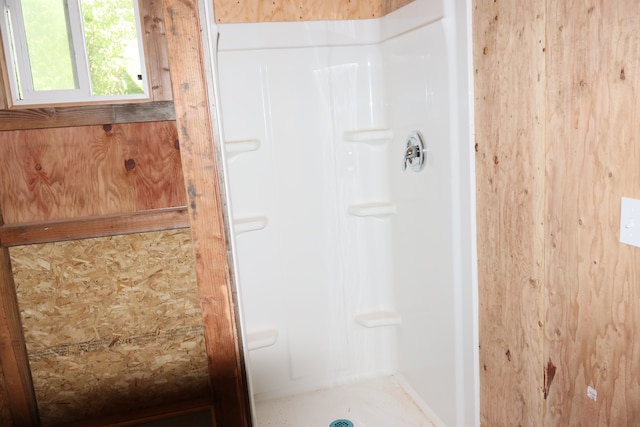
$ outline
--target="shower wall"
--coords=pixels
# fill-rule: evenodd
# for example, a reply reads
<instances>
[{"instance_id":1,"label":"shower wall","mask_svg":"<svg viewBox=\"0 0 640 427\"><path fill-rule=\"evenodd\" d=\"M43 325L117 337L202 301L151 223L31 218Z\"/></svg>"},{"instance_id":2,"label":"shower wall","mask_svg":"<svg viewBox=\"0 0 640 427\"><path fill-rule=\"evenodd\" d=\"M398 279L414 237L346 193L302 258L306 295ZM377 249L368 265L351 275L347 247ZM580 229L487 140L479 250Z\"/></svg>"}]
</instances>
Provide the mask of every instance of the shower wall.
<instances>
[{"instance_id":1,"label":"shower wall","mask_svg":"<svg viewBox=\"0 0 640 427\"><path fill-rule=\"evenodd\" d=\"M444 425L469 425L475 423L477 389L473 298L474 292L470 151L467 91L457 100L460 82L467 78L466 63L459 64L456 49L466 49L466 39L459 39L454 9L441 3L418 0L379 20L219 25L220 41L218 58L220 101L240 297L252 392L257 401L382 375L399 375L426 411ZM401 169L407 134L416 129L424 135L428 159L421 173Z\"/></svg>"}]
</instances>

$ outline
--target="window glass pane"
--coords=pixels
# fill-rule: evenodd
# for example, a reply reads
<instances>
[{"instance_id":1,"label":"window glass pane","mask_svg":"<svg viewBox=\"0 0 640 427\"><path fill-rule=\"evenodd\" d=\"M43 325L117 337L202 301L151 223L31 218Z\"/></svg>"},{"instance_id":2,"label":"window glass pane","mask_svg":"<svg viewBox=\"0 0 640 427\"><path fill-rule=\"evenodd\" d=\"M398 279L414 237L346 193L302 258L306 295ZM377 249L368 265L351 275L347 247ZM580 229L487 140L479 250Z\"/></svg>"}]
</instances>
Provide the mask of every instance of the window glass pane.
<instances>
[{"instance_id":1,"label":"window glass pane","mask_svg":"<svg viewBox=\"0 0 640 427\"><path fill-rule=\"evenodd\" d=\"M66 9L64 0L23 0L21 2L33 82L35 91L73 89L77 87L74 69L72 49L70 45L70 35Z\"/></svg>"},{"instance_id":2,"label":"window glass pane","mask_svg":"<svg viewBox=\"0 0 640 427\"><path fill-rule=\"evenodd\" d=\"M135 94L144 94L135 13L133 0L81 0L81 5L86 44L92 87L92 94L96 96Z\"/></svg>"}]
</instances>

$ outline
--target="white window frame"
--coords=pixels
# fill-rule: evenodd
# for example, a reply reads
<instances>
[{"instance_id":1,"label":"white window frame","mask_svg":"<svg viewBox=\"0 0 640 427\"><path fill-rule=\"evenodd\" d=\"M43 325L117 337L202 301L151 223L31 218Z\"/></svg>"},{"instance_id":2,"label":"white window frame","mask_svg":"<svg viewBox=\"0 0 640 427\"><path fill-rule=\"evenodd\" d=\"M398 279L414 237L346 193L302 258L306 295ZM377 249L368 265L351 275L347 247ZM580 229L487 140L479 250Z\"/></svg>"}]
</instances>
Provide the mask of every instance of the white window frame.
<instances>
[{"instance_id":1,"label":"white window frame","mask_svg":"<svg viewBox=\"0 0 640 427\"><path fill-rule=\"evenodd\" d=\"M22 106L74 103L99 103L125 101L149 100L149 88L142 29L138 0L133 0L137 31L143 87L143 93L106 96L92 96L92 92L80 5L80 0L62 0L67 8L70 24L72 43L72 60L74 60L77 89L37 91L34 88L27 46L26 34L20 0L1 0L3 7L3 16L0 23L0 28L4 50L4 58L7 70L9 91L7 99L11 105ZM20 87L17 83L20 78Z\"/></svg>"}]
</instances>

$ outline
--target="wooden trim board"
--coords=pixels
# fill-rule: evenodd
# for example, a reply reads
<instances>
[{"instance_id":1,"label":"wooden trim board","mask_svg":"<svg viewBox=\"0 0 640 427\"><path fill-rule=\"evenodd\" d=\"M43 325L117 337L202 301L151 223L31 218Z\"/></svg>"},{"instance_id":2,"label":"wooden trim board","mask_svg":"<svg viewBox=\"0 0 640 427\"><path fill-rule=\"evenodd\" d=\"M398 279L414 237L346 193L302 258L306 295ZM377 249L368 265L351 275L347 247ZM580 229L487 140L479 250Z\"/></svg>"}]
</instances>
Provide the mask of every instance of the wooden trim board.
<instances>
[{"instance_id":1,"label":"wooden trim board","mask_svg":"<svg viewBox=\"0 0 640 427\"><path fill-rule=\"evenodd\" d=\"M64 241L128 234L184 228L189 228L189 222L186 207L174 207L103 216L39 222L24 224L0 226L0 246L7 247L31 244Z\"/></svg>"},{"instance_id":2,"label":"wooden trim board","mask_svg":"<svg viewBox=\"0 0 640 427\"><path fill-rule=\"evenodd\" d=\"M93 125L159 121L175 120L175 115L172 101L159 101L157 102L146 102L122 104L100 105L96 104L79 106L65 106L0 110L0 131L70 127Z\"/></svg>"}]
</instances>

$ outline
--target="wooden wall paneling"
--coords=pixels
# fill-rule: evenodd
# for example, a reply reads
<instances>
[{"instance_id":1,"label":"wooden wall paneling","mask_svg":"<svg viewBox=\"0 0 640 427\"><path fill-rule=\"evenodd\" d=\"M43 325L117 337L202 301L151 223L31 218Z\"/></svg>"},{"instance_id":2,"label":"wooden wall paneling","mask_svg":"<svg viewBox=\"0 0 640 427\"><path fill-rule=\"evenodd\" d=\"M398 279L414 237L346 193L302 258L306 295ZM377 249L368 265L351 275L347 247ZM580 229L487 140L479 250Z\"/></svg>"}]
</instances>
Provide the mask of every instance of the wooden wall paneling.
<instances>
[{"instance_id":1,"label":"wooden wall paneling","mask_svg":"<svg viewBox=\"0 0 640 427\"><path fill-rule=\"evenodd\" d=\"M300 21L330 19L359 19L363 13L366 17L379 16L379 5L375 2L360 0L353 2L338 0L325 1L321 0L280 0L272 2L266 2L258 0L215 0L215 7L216 20L221 23L242 22L268 22L291 21Z\"/></svg>"},{"instance_id":2,"label":"wooden wall paneling","mask_svg":"<svg viewBox=\"0 0 640 427\"><path fill-rule=\"evenodd\" d=\"M196 0L164 0L164 14L167 27L168 48L172 74L172 80L177 122L181 144L181 154L185 186L187 193L193 243L195 253L196 271L205 328L205 340L209 362L210 379L213 390L215 424L221 426L249 426L251 422L247 391L246 376L237 328L234 296L230 280L223 220L213 141L219 137L217 118L209 110L200 31L200 17Z\"/></svg>"},{"instance_id":3,"label":"wooden wall paneling","mask_svg":"<svg viewBox=\"0 0 640 427\"><path fill-rule=\"evenodd\" d=\"M105 215L167 207L185 206L186 200L182 179L178 137L174 122L153 122L116 125L0 132L0 156L3 160L3 166L0 170L0 199L6 224L18 224L50 220Z\"/></svg>"},{"instance_id":4,"label":"wooden wall paneling","mask_svg":"<svg viewBox=\"0 0 640 427\"><path fill-rule=\"evenodd\" d=\"M640 8L634 0L617 1L549 2L547 31L548 81L547 172L548 204L545 221L547 225L547 317L545 329L546 344L545 359L556 367L555 377L550 385L546 404L545 425L623 426L640 424L640 249L618 243L621 197L640 198L640 40ZM589 398L588 386L597 391L597 397Z\"/></svg>"},{"instance_id":5,"label":"wooden wall paneling","mask_svg":"<svg viewBox=\"0 0 640 427\"><path fill-rule=\"evenodd\" d=\"M17 426L36 426L40 425L38 409L33 386L21 320L13 277L8 249L0 245L0 362L4 376L4 384L7 388L7 397L13 423Z\"/></svg>"},{"instance_id":6,"label":"wooden wall paneling","mask_svg":"<svg viewBox=\"0 0 640 427\"><path fill-rule=\"evenodd\" d=\"M171 79L166 44L166 34L162 9L162 0L145 0L140 3L141 12L145 38L146 55L152 101L167 101L172 100L171 83Z\"/></svg>"},{"instance_id":7,"label":"wooden wall paneling","mask_svg":"<svg viewBox=\"0 0 640 427\"><path fill-rule=\"evenodd\" d=\"M408 4L414 0L380 0L381 4L381 16L386 15Z\"/></svg>"},{"instance_id":8,"label":"wooden wall paneling","mask_svg":"<svg viewBox=\"0 0 640 427\"><path fill-rule=\"evenodd\" d=\"M473 4L473 50L475 73L476 176L477 184L477 223L479 270L480 379L481 423L490 426L513 425L540 425L542 419L543 349L544 228L543 223L545 192L544 184L545 68L544 48L545 18L545 0L518 3L489 0L475 0Z\"/></svg>"},{"instance_id":9,"label":"wooden wall paneling","mask_svg":"<svg viewBox=\"0 0 640 427\"><path fill-rule=\"evenodd\" d=\"M381 0L277 0L273 1L251 0L214 0L214 5L216 21L220 23L249 22L307 21L312 20L336 20L371 18L381 16Z\"/></svg>"}]
</instances>

